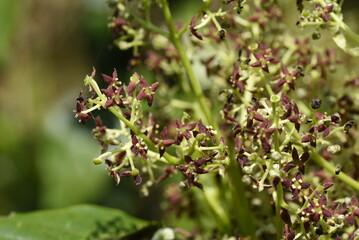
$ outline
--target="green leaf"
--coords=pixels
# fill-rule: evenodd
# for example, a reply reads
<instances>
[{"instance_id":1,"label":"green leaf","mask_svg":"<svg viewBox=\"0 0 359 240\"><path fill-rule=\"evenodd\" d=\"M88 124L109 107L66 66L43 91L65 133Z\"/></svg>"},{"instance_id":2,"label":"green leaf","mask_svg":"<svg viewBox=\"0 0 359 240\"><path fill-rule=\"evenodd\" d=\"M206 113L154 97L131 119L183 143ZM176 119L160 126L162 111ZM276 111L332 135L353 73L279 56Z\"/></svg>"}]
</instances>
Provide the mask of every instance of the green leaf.
<instances>
[{"instance_id":1,"label":"green leaf","mask_svg":"<svg viewBox=\"0 0 359 240\"><path fill-rule=\"evenodd\" d=\"M78 205L76 206L53 210L45 210L22 214L14 214L8 217L0 217L0 239L5 240L82 240L95 240L136 239L140 239L147 236L148 239L159 227L158 225L134 218L119 210L91 205Z\"/></svg>"}]
</instances>

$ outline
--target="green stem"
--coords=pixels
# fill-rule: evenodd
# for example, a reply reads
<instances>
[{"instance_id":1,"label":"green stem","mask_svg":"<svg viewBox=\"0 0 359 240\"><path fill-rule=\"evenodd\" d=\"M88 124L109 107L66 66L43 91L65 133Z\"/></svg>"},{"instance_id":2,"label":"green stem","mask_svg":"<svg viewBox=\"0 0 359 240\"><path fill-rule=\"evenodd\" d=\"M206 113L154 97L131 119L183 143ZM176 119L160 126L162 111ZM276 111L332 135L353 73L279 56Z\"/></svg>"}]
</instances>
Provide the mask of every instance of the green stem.
<instances>
[{"instance_id":1,"label":"green stem","mask_svg":"<svg viewBox=\"0 0 359 240\"><path fill-rule=\"evenodd\" d=\"M283 226L282 222L283 222L280 215L280 211L283 200L283 193L282 184L279 182L276 187L276 199L275 203L276 207L276 221L277 235L277 239L282 239L283 233Z\"/></svg>"},{"instance_id":2,"label":"green stem","mask_svg":"<svg viewBox=\"0 0 359 240\"><path fill-rule=\"evenodd\" d=\"M312 152L311 157L312 160L332 174L349 186L357 191L359 191L359 182L355 180L349 176L342 172L341 172L338 174L334 173L337 171L337 168L323 158L317 153L316 152Z\"/></svg>"},{"instance_id":3,"label":"green stem","mask_svg":"<svg viewBox=\"0 0 359 240\"><path fill-rule=\"evenodd\" d=\"M128 4L127 6L127 11L134 17L135 21L137 21L142 27L147 28L147 29L159 34L167 38L169 37L169 34L151 23L148 21L143 20L143 19L134 12Z\"/></svg>"},{"instance_id":4,"label":"green stem","mask_svg":"<svg viewBox=\"0 0 359 240\"><path fill-rule=\"evenodd\" d=\"M231 206L229 215L234 215L237 225L239 232L245 236L250 236L254 239L256 239L255 232L256 230L255 221L252 214L248 200L245 195L245 190L246 192L245 186L242 180L243 175L238 163L237 163L234 152L234 146L232 142L228 149L229 151L230 164L227 168L227 173L229 185L229 189L231 192L231 200L228 205Z\"/></svg>"},{"instance_id":5,"label":"green stem","mask_svg":"<svg viewBox=\"0 0 359 240\"><path fill-rule=\"evenodd\" d=\"M218 129L217 123L214 121L210 111L208 102L206 100L199 82L192 68L190 61L182 44L179 38L179 36L175 28L171 13L169 7L167 0L160 0L162 9L169 31L169 38L178 52L179 56L188 78L188 80L193 90L201 109L199 114L203 117L203 121L207 124L210 124L215 130L219 130Z\"/></svg>"}]
</instances>

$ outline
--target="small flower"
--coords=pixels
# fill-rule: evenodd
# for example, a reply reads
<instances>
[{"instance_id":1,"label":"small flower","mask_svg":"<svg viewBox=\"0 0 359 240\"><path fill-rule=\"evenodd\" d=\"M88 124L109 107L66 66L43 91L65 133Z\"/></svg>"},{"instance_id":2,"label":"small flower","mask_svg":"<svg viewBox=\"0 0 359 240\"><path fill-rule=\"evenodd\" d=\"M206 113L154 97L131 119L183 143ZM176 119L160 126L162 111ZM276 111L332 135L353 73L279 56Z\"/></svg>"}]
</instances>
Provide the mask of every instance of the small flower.
<instances>
[{"instance_id":1,"label":"small flower","mask_svg":"<svg viewBox=\"0 0 359 240\"><path fill-rule=\"evenodd\" d=\"M283 63L281 63L281 67L282 71L281 77L274 87L274 90L276 94L280 91L286 82L293 91L295 88L294 82L301 73L301 71L300 70L296 70L290 73Z\"/></svg>"},{"instance_id":2,"label":"small flower","mask_svg":"<svg viewBox=\"0 0 359 240\"><path fill-rule=\"evenodd\" d=\"M109 76L105 74L102 74L103 78L103 79L108 85L112 85L113 84L117 81L118 81L118 75L116 69L113 72L112 77Z\"/></svg>"},{"instance_id":3,"label":"small flower","mask_svg":"<svg viewBox=\"0 0 359 240\"><path fill-rule=\"evenodd\" d=\"M167 135L168 135L168 131L166 127L165 126L161 132L160 137L161 138L155 138L151 139L156 143L159 150L160 156L161 158L165 152L165 148L166 148L176 143L176 140L172 139L166 139Z\"/></svg>"},{"instance_id":4,"label":"small flower","mask_svg":"<svg viewBox=\"0 0 359 240\"><path fill-rule=\"evenodd\" d=\"M292 198L294 201L298 201L299 199L299 194L302 189L306 189L309 188L310 184L311 183L303 182L302 178L302 174L299 172L297 172L292 179L286 179L288 178L283 179L282 183L284 188L291 191L292 193Z\"/></svg>"},{"instance_id":5,"label":"small flower","mask_svg":"<svg viewBox=\"0 0 359 240\"><path fill-rule=\"evenodd\" d=\"M240 76L239 71L239 66L236 62L233 66L232 76L231 77L229 81L234 89L238 89L242 94L244 91L245 81L241 81L239 80Z\"/></svg>"},{"instance_id":6,"label":"small flower","mask_svg":"<svg viewBox=\"0 0 359 240\"><path fill-rule=\"evenodd\" d=\"M187 184L189 188L191 186L193 185L197 187L202 189L202 185L196 181L195 176L198 174L205 174L209 172L209 171L203 168L208 162L212 162L213 158L219 153L214 153L208 158L200 158L196 160L193 160L190 156L186 155L185 154L184 161L185 159L185 164L179 165L176 167L184 176L187 180Z\"/></svg>"},{"instance_id":7,"label":"small flower","mask_svg":"<svg viewBox=\"0 0 359 240\"><path fill-rule=\"evenodd\" d=\"M148 85L143 77L142 76L139 82L139 86L141 90L140 91L137 96L137 100L141 100L145 98L147 99L147 102L149 106L151 106L153 101L153 96L159 84L159 82L157 82L153 83L150 87Z\"/></svg>"},{"instance_id":8,"label":"small flower","mask_svg":"<svg viewBox=\"0 0 359 240\"><path fill-rule=\"evenodd\" d=\"M85 99L81 90L79 96L76 100L76 111L75 109L76 114L75 117L80 119L78 120L83 124L85 124L89 118L93 118L93 116L90 111L90 113L83 113L81 112L87 110L87 107L85 103Z\"/></svg>"},{"instance_id":9,"label":"small flower","mask_svg":"<svg viewBox=\"0 0 359 240\"><path fill-rule=\"evenodd\" d=\"M329 12L330 14L333 11L334 7L334 5L333 4L323 7L322 5L318 4L315 5L315 6L318 11L319 9L320 15L320 16L325 22L329 22L330 20Z\"/></svg>"},{"instance_id":10,"label":"small flower","mask_svg":"<svg viewBox=\"0 0 359 240\"><path fill-rule=\"evenodd\" d=\"M256 53L254 52L253 54L257 60L257 62L251 64L250 66L255 67L261 67L265 72L269 73L269 66L267 66L271 63L278 63L279 61L279 59L275 58L273 55L273 50L270 49L266 46L260 43L259 45L262 51L258 53Z\"/></svg>"},{"instance_id":11,"label":"small flower","mask_svg":"<svg viewBox=\"0 0 359 240\"><path fill-rule=\"evenodd\" d=\"M147 159L147 152L148 148L144 143L140 143L136 136L134 135L132 135L132 144L131 151L136 155L140 154L141 157L145 159Z\"/></svg>"},{"instance_id":12,"label":"small flower","mask_svg":"<svg viewBox=\"0 0 359 240\"><path fill-rule=\"evenodd\" d=\"M323 216L327 218L332 218L333 214L330 210L326 208L327 200L325 193L320 196L319 197L317 192L316 194L318 199L316 203L313 199L307 199L310 204L310 206L303 209L302 210L299 214L299 216L306 218L311 221L316 222L318 222L322 217Z\"/></svg>"},{"instance_id":13,"label":"small flower","mask_svg":"<svg viewBox=\"0 0 359 240\"><path fill-rule=\"evenodd\" d=\"M178 144L183 141L183 137L187 139L187 140L193 137L191 133L196 127L197 126L197 122L189 124L185 124L180 121L181 120L176 120L177 132L177 138L176 136L177 144Z\"/></svg>"}]
</instances>

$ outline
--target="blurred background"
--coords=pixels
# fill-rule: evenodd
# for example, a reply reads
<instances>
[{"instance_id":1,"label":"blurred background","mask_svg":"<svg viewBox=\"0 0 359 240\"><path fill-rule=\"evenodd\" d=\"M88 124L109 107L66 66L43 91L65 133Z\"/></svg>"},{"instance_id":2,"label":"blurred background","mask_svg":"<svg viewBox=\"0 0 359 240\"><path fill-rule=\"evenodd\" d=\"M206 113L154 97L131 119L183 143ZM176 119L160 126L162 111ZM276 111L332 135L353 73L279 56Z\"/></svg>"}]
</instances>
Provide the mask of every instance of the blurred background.
<instances>
[{"instance_id":1,"label":"blurred background","mask_svg":"<svg viewBox=\"0 0 359 240\"><path fill-rule=\"evenodd\" d=\"M96 140L91 137L91 125L83 126L77 122L72 111L75 107L75 101L81 88L86 74L90 74L94 65L98 73L111 74L115 67L121 76L126 70L127 63L131 56L129 52L121 52L112 45L112 37L107 25L107 20L111 13L108 9L105 0L16 0L0 0L0 215L6 215L12 211L25 212L38 209L63 207L79 203L92 203L122 209L135 216L147 219L158 219L160 194L150 194L150 199L141 197L132 181L123 181L120 186L116 186L112 178L108 177L103 167L93 166L91 159L99 154L100 150ZM358 16L359 2L347 0L344 5L346 22L358 32L359 20Z\"/></svg>"},{"instance_id":2,"label":"blurred background","mask_svg":"<svg viewBox=\"0 0 359 240\"><path fill-rule=\"evenodd\" d=\"M23 212L39 209L63 207L79 203L93 203L123 209L136 216L153 219L159 204L145 205L132 181L122 181L120 186L116 186L112 178L108 177L103 165L99 167L92 164L92 159L100 154L99 143L91 135L92 124L84 126L78 123L74 116L75 100L83 87L83 80L86 74L91 74L93 65L99 73L111 74L115 67L121 75L125 71L131 53L121 52L112 46L112 37L107 25L108 18L111 14L104 0L53 0L0 0L0 215L8 214L12 211ZM156 195L151 193L151 201L155 201Z\"/></svg>"}]
</instances>

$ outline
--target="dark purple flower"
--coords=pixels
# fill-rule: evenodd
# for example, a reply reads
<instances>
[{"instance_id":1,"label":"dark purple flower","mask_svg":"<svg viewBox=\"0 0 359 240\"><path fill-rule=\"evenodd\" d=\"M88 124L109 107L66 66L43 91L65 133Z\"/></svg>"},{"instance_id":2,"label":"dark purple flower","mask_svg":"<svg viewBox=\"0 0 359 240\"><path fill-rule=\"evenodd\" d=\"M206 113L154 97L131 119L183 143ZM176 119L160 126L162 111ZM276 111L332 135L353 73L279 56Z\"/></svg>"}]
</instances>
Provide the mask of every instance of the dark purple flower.
<instances>
[{"instance_id":1,"label":"dark purple flower","mask_svg":"<svg viewBox=\"0 0 359 240\"><path fill-rule=\"evenodd\" d=\"M80 119L78 120L83 124L85 124L89 118L93 118L92 114L90 113L83 113L81 112L87 110L87 108L85 98L82 91L81 90L79 96L76 100L76 111L75 109L76 114L75 117Z\"/></svg>"},{"instance_id":2,"label":"dark purple flower","mask_svg":"<svg viewBox=\"0 0 359 240\"><path fill-rule=\"evenodd\" d=\"M234 89L238 89L240 91L238 92L244 93L245 81L241 81L239 80L240 76L239 71L239 67L238 63L235 63L233 66L232 76L231 77L229 81Z\"/></svg>"},{"instance_id":3,"label":"dark purple flower","mask_svg":"<svg viewBox=\"0 0 359 240\"><path fill-rule=\"evenodd\" d=\"M193 185L200 188L202 187L202 185L196 181L195 176L198 174L205 174L209 172L208 170L204 169L204 168L208 162L212 162L213 158L219 153L213 153L207 158L200 158L196 160L194 160L189 156L186 155L184 158L185 162L185 164L178 165L176 168L180 171L187 180L187 184L189 188L191 186Z\"/></svg>"},{"instance_id":4,"label":"dark purple flower","mask_svg":"<svg viewBox=\"0 0 359 240\"><path fill-rule=\"evenodd\" d=\"M141 90L140 91L137 96L138 101L139 100L143 100L142 99L146 98L147 100L148 105L151 106L153 101L153 96L159 84L159 82L156 82L149 86L148 85L143 77L142 76L139 82L139 86Z\"/></svg>"},{"instance_id":5,"label":"dark purple flower","mask_svg":"<svg viewBox=\"0 0 359 240\"><path fill-rule=\"evenodd\" d=\"M287 83L292 90L296 89L295 88L295 86L294 82L301 73L301 71L300 70L296 70L290 73L283 63L281 63L281 68L282 72L281 77L274 87L274 91L275 93L279 93L285 83Z\"/></svg>"},{"instance_id":6,"label":"dark purple flower","mask_svg":"<svg viewBox=\"0 0 359 240\"><path fill-rule=\"evenodd\" d=\"M291 191L292 193L292 199L295 201L299 200L299 194L302 189L306 189L309 188L310 184L311 183L303 182L302 178L302 174L299 172L297 172L292 179L285 178L282 182L284 188Z\"/></svg>"},{"instance_id":7,"label":"dark purple flower","mask_svg":"<svg viewBox=\"0 0 359 240\"><path fill-rule=\"evenodd\" d=\"M183 139L183 137L187 139L189 139L193 137L191 133L196 127L197 125L196 121L195 123L187 124L182 123L180 120L176 120L177 132L177 138L176 136L177 144L179 144Z\"/></svg>"},{"instance_id":8,"label":"dark purple flower","mask_svg":"<svg viewBox=\"0 0 359 240\"><path fill-rule=\"evenodd\" d=\"M147 159L147 152L148 148L144 143L140 143L135 135L132 135L132 144L131 151L136 155L140 154L139 155L143 157L141 158Z\"/></svg>"},{"instance_id":9,"label":"dark purple flower","mask_svg":"<svg viewBox=\"0 0 359 240\"><path fill-rule=\"evenodd\" d=\"M279 61L279 59L275 58L273 55L273 51L266 46L262 44L259 44L262 51L258 53L256 53L254 52L253 54L257 60L257 62L251 64L250 66L255 67L261 67L265 72L269 73L269 66L267 66L271 63L278 63Z\"/></svg>"},{"instance_id":10,"label":"dark purple flower","mask_svg":"<svg viewBox=\"0 0 359 240\"><path fill-rule=\"evenodd\" d=\"M117 81L118 81L118 75L116 69L113 72L112 77L109 76L105 74L102 74L103 78L103 79L108 85L112 85L113 84Z\"/></svg>"},{"instance_id":11,"label":"dark purple flower","mask_svg":"<svg viewBox=\"0 0 359 240\"><path fill-rule=\"evenodd\" d=\"M312 199L308 199L310 206L303 209L302 210L299 214L299 216L307 218L310 221L314 222L318 222L323 216L326 218L331 218L333 215L332 211L326 207L327 203L327 198L325 194L320 195L316 191L316 195L315 201Z\"/></svg>"},{"instance_id":12,"label":"dark purple flower","mask_svg":"<svg viewBox=\"0 0 359 240\"><path fill-rule=\"evenodd\" d=\"M152 140L157 146L159 150L160 156L161 158L165 152L165 148L170 146L176 143L176 140L172 139L166 139L167 135L168 135L168 131L166 127L165 126L161 132L160 137L161 138L153 138Z\"/></svg>"}]
</instances>

